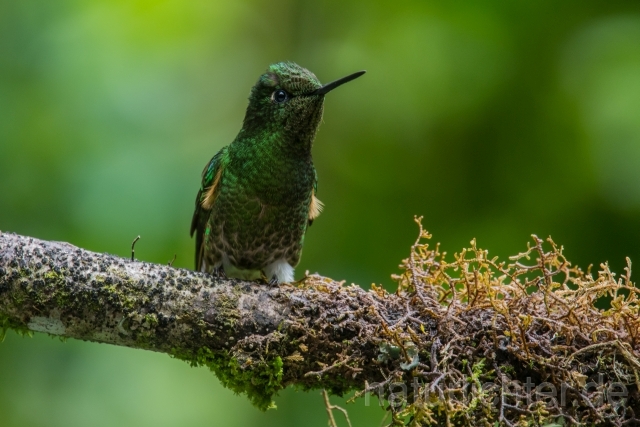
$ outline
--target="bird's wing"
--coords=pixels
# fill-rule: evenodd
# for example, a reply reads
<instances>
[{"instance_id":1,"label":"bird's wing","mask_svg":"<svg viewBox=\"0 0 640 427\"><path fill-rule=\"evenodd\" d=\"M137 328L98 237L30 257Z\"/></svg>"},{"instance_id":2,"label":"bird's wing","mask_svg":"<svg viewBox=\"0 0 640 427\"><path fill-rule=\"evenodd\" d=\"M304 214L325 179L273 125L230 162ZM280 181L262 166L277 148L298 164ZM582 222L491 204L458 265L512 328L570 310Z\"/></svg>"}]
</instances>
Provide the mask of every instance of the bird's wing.
<instances>
[{"instance_id":1,"label":"bird's wing","mask_svg":"<svg viewBox=\"0 0 640 427\"><path fill-rule=\"evenodd\" d=\"M314 169L314 181L310 204L309 208L308 221L308 226L312 225L314 219L318 217L322 211L324 204L316 197L318 180L317 179L317 174Z\"/></svg>"},{"instance_id":2,"label":"bird's wing","mask_svg":"<svg viewBox=\"0 0 640 427\"><path fill-rule=\"evenodd\" d=\"M195 201L195 209L192 220L190 232L191 236L196 232L196 251L195 260L196 270L200 272L204 250L204 243L205 235L210 214L216 198L218 194L219 186L226 158L227 147L224 147L213 157L204 169L202 173L202 182Z\"/></svg>"}]
</instances>

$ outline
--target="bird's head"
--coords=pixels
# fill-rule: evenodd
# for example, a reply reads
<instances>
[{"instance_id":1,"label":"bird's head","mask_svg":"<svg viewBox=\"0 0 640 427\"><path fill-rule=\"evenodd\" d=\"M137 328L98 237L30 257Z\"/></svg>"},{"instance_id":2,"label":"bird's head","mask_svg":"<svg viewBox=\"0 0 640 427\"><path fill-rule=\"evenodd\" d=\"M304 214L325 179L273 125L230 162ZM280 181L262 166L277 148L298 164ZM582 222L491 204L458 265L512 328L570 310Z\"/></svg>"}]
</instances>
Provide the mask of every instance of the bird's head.
<instances>
[{"instance_id":1,"label":"bird's head","mask_svg":"<svg viewBox=\"0 0 640 427\"><path fill-rule=\"evenodd\" d=\"M324 97L326 93L339 86L362 75L364 71L355 73L326 85L322 85L314 74L308 70L292 62L281 62L271 65L268 69L259 79L252 89L244 122L244 129L255 129L266 128L280 131L296 140L302 140L311 143L322 117Z\"/></svg>"}]
</instances>

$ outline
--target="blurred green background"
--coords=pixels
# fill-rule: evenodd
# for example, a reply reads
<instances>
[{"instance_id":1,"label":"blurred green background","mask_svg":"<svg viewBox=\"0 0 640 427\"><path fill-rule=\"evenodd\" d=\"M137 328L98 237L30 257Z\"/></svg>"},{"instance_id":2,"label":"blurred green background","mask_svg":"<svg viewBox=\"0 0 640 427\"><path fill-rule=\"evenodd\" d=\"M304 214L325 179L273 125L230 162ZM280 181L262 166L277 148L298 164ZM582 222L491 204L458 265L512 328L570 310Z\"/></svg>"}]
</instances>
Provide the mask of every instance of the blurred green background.
<instances>
[{"instance_id":1,"label":"blurred green background","mask_svg":"<svg viewBox=\"0 0 640 427\"><path fill-rule=\"evenodd\" d=\"M531 233L554 236L572 262L584 267L610 260L613 270L621 273L625 256L640 260L640 3L617 1L352 1L320 0L188 1L0 1L0 229L45 239L66 241L91 250L128 256L131 241L138 233L137 258L164 264L177 254L176 266L192 268L193 242L187 234L202 167L240 128L250 87L271 62L293 60L315 72L323 83L364 68L369 74L327 96L324 120L314 147L320 198L327 207L308 233L298 277L307 270L368 287L373 282L391 285L390 277L416 237L415 214L425 216L424 225L450 254L466 246L473 237L492 254L504 257L524 249ZM278 409L262 413L220 385L212 374L161 354L69 340L66 344L42 335L27 340L10 333L0 348L0 426L326 426L327 420L319 392L284 391L277 399ZM355 426L379 425L384 411L360 401L349 408Z\"/></svg>"}]
</instances>

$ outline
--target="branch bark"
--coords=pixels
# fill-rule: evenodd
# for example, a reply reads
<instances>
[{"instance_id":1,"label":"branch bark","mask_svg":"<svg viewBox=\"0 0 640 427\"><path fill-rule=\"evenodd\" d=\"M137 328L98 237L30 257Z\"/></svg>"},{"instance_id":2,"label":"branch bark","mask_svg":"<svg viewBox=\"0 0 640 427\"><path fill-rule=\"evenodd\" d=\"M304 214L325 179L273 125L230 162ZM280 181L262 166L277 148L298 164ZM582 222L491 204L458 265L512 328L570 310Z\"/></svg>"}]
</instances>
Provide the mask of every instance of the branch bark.
<instances>
[{"instance_id":1,"label":"branch bark","mask_svg":"<svg viewBox=\"0 0 640 427\"><path fill-rule=\"evenodd\" d=\"M630 271L617 283L606 267L595 280L571 267L551 240L552 251L544 252L541 240L507 266L488 259L486 252L473 247L457 256L455 263L447 264L437 251L417 241L404 265L405 274L396 278L400 286L395 294L376 287L368 291L313 274L300 283L273 287L266 284L215 278L206 274L91 252L65 243L47 241L0 232L0 335L8 328L163 352L214 371L223 384L246 395L261 409L269 407L273 395L290 384L306 389L323 388L338 396L355 389L356 397L372 391L388 403L394 422L406 421L415 425L479 425L478 420L512 426L524 419L542 424L562 418L564 422L615 425L638 423L640 372L638 332L639 328L637 291L630 282ZM618 305L604 313L593 307L597 297L610 294ZM521 263L535 252L539 257L532 267Z\"/></svg>"},{"instance_id":2,"label":"branch bark","mask_svg":"<svg viewBox=\"0 0 640 427\"><path fill-rule=\"evenodd\" d=\"M309 388L325 388L339 395L351 389L363 388L365 379L371 382L384 380L379 368L369 362L377 357L378 347L374 339L381 317L369 308L378 297L356 286L344 287L339 283L317 277L316 284L310 287L286 285L276 287L232 279L218 279L207 274L86 251L66 243L44 241L3 232L0 236L0 324L21 331L34 331L78 339L164 352L197 365L204 364L214 370L224 384L239 392L245 392L258 407L265 408L270 404L272 394L291 384ZM397 306L392 298L384 304L390 308ZM425 324L435 328L433 320L425 319Z\"/></svg>"}]
</instances>

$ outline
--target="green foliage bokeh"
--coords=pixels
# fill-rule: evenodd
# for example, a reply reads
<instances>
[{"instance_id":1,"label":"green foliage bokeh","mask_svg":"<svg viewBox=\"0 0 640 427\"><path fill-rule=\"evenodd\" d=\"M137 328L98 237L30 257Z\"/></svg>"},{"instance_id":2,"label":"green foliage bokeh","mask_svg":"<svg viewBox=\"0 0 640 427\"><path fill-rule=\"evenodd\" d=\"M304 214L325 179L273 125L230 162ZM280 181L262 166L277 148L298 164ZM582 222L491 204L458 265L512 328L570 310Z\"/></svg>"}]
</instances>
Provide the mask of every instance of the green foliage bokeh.
<instances>
[{"instance_id":1,"label":"green foliage bokeh","mask_svg":"<svg viewBox=\"0 0 640 427\"><path fill-rule=\"evenodd\" d=\"M166 264L176 254L175 266L192 268L194 243L187 234L201 170L212 155L233 139L240 126L250 88L269 63L290 59L312 70L323 83L364 68L368 74L327 96L324 119L313 152L319 179L319 197L327 207L308 233L298 277L306 270L368 286L371 282L387 284L418 233L412 215L424 215L424 225L449 253L466 246L473 237L492 254L504 257L524 249L530 234L549 235L566 247L567 258L584 267L609 260L613 270L621 273L625 256L640 262L640 6L639 2L544 1L502 2L277 0L221 1L0 1L0 230L71 243L91 250L128 256L131 239L141 234L135 253L139 259ZM248 426L325 426L327 421L320 394L285 391L277 401L279 409L262 414L244 399L221 387L212 374L161 354L74 341L64 343L39 335L27 340L10 333L0 348L0 425L8 427L55 426ZM383 414L372 399L370 408L361 401L348 407L355 425L378 425Z\"/></svg>"}]
</instances>

